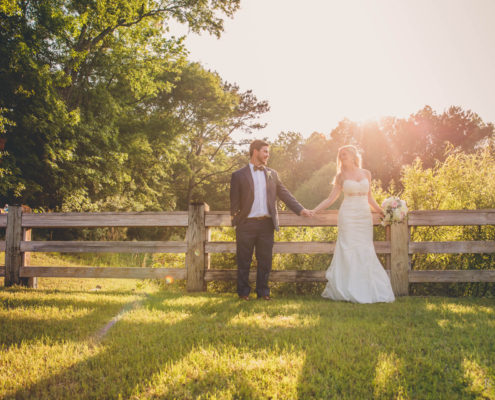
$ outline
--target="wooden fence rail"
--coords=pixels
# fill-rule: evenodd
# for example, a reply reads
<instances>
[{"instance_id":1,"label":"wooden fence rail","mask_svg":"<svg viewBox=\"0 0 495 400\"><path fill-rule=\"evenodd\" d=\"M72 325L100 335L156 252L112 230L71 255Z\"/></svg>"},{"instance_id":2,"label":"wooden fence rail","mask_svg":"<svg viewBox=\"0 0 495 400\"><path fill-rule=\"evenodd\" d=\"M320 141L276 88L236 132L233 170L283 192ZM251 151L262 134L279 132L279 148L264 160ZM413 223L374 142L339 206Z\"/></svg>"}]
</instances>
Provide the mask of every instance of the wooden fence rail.
<instances>
[{"instance_id":1,"label":"wooden fence rail","mask_svg":"<svg viewBox=\"0 0 495 400\"><path fill-rule=\"evenodd\" d=\"M188 212L151 212L129 213L110 212L100 213L55 213L37 214L23 213L21 207L11 206L7 215L0 215L0 228L5 228L5 241L0 241L0 251L5 251L5 266L0 266L0 276L5 276L5 286L17 284L36 287L36 277L124 278L142 279L171 277L186 280L188 291L204 291L208 281L236 280L236 269L212 269L210 263L210 253L235 253L235 242L211 242L210 228L231 226L229 212L210 212L207 204L191 204ZM444 211L414 211L409 214L408 223L393 224L387 232L387 240L374 242L377 253L387 255L386 269L390 276L395 295L408 295L409 283L430 282L495 282L495 270L449 270L423 271L411 270L410 255L422 253L495 253L495 241L421 242L411 242L410 237L410 226L434 226L495 225L495 210L448 210ZM108 252L131 253L185 253L185 268L109 268L87 267L46 267L29 265L31 252ZM31 241L31 229L36 228L85 228L90 227L187 227L185 241ZM273 253L292 254L324 254L333 253L336 242L275 242ZM281 227L294 226L325 227L337 225L337 211L328 211L311 218L300 217L288 212L281 212L280 223ZM326 282L324 270L280 270L271 272L270 280L276 282ZM373 214L374 225L379 224L378 216ZM251 271L250 279L255 281L255 271Z\"/></svg>"}]
</instances>

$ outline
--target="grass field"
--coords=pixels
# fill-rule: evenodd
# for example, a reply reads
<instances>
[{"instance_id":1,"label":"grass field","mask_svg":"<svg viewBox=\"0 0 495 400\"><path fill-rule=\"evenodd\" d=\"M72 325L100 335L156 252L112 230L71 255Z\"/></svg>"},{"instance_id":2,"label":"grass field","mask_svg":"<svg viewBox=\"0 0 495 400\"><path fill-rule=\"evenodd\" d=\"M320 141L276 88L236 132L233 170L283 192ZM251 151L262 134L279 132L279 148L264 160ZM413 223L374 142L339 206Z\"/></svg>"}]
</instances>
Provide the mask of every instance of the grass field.
<instances>
[{"instance_id":1,"label":"grass field","mask_svg":"<svg viewBox=\"0 0 495 400\"><path fill-rule=\"evenodd\" d=\"M185 294L172 284L164 290L150 282L116 280L50 279L40 279L40 289L0 288L0 398L31 399L175 399L373 399L495 399L495 303L494 299L402 298L391 304L361 305L331 302L314 296L278 297L270 302L261 301L241 302L231 294ZM104 334L102 330L116 315L119 321Z\"/></svg>"}]
</instances>

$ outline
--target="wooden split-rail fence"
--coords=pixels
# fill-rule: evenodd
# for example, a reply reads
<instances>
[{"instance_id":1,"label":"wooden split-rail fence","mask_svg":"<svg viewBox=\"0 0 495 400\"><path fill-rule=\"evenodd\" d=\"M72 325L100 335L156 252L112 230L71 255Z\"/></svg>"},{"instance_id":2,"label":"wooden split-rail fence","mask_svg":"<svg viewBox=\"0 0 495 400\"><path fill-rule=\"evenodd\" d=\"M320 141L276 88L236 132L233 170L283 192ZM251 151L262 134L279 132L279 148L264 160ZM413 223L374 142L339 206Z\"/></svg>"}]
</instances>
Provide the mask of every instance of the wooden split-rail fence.
<instances>
[{"instance_id":1,"label":"wooden split-rail fence","mask_svg":"<svg viewBox=\"0 0 495 400\"><path fill-rule=\"evenodd\" d=\"M207 204L191 204L188 211L162 212L49 213L36 214L24 213L20 206L10 206L8 214L0 214L0 228L6 228L5 241L0 241L0 251L5 251L5 266L0 266L0 276L5 276L5 286L20 285L36 287L36 277L95 278L119 278L150 279L170 277L186 281L187 291L205 291L207 281L236 280L236 269L214 269L210 264L210 253L235 253L235 242L215 242L210 240L210 228L230 226L230 214L224 211L209 211ZM411 211L407 222L391 225L386 232L386 241L374 241L376 253L386 255L385 268L389 274L396 296L407 295L410 283L438 282L495 282L495 270L434 270L428 271L411 269L410 256L417 253L495 253L495 241L414 242L410 240L410 228L416 226L432 226L495 225L495 210L480 210ZM30 252L61 252L176 253L186 253L184 268L123 268L39 266L30 265ZM185 241L31 241L31 230L38 228L87 228L92 227L187 227ZM337 211L327 211L312 217L301 217L289 212L280 212L280 226L326 227L337 225ZM273 253L310 254L333 253L335 242L275 242ZM325 265L321 270L273 270L269 280L276 282L325 282ZM374 213L373 220L375 225L379 224L379 217ZM251 271L250 279L255 280L255 271Z\"/></svg>"}]
</instances>

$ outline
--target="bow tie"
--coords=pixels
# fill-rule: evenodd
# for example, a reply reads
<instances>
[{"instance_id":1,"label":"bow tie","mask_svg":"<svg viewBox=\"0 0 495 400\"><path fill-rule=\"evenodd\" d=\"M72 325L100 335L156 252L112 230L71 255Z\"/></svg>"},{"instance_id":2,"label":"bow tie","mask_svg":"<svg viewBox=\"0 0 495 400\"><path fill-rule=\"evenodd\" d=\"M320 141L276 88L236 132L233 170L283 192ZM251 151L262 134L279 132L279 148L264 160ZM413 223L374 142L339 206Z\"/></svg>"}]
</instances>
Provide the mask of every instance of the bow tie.
<instances>
[{"instance_id":1,"label":"bow tie","mask_svg":"<svg viewBox=\"0 0 495 400\"><path fill-rule=\"evenodd\" d=\"M254 171L259 171L257 170L261 171L264 171L265 167L261 165L262 166L254 166Z\"/></svg>"}]
</instances>

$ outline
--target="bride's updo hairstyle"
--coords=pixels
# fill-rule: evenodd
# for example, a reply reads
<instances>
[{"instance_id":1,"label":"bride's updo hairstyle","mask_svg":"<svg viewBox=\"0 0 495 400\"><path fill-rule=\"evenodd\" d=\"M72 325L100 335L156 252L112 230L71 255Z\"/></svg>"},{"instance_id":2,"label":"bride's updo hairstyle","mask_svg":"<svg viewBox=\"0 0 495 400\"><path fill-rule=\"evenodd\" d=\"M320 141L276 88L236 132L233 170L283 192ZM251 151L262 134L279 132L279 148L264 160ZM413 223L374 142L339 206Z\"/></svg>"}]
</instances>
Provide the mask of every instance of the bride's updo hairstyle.
<instances>
[{"instance_id":1,"label":"bride's updo hairstyle","mask_svg":"<svg viewBox=\"0 0 495 400\"><path fill-rule=\"evenodd\" d=\"M341 146L338 150L337 157L337 163L336 161L337 167L336 174L332 183L334 186L337 182L337 177L340 176L342 169L341 153L344 149L346 151L353 156L354 159L354 163L356 167L361 168L362 166L362 160L361 155L358 150L356 146L352 145L343 145L345 146Z\"/></svg>"}]
</instances>

